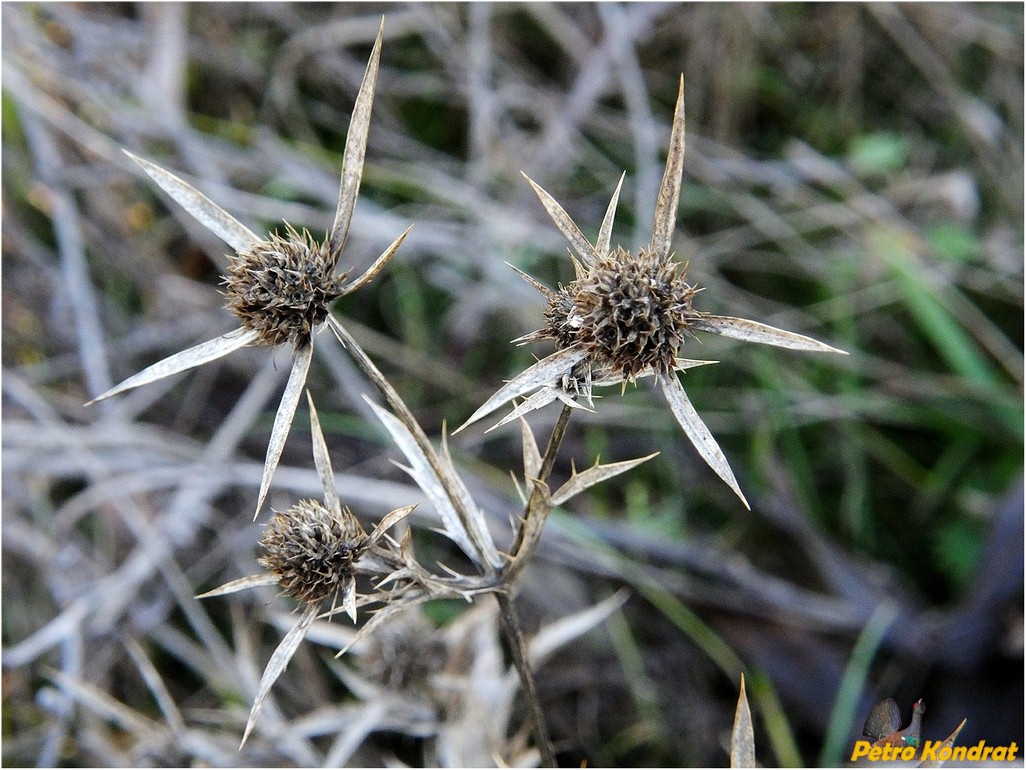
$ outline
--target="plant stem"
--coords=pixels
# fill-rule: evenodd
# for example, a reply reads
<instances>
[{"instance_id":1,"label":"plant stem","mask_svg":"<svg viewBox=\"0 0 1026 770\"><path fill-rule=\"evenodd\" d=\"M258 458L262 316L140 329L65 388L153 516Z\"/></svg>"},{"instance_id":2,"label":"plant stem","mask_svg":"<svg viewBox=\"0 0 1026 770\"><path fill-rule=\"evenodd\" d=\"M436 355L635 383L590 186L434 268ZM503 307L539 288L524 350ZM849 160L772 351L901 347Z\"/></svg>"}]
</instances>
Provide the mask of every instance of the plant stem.
<instances>
[{"instance_id":1,"label":"plant stem","mask_svg":"<svg viewBox=\"0 0 1026 770\"><path fill-rule=\"evenodd\" d=\"M553 745L547 730L539 696L529 661L518 615L511 595L506 591L499 591L495 593L500 610L500 621L509 646L514 665L520 678L521 688L527 702L532 728L541 757L542 767L557 768Z\"/></svg>"}]
</instances>

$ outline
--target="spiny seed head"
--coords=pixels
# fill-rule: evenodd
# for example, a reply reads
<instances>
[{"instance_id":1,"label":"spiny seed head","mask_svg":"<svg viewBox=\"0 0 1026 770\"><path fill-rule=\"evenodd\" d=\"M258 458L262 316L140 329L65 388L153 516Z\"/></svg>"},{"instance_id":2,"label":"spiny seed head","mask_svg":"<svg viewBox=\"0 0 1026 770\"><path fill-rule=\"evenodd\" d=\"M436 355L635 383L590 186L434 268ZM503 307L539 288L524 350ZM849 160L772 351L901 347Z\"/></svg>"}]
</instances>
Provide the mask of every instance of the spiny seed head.
<instances>
[{"instance_id":1,"label":"spiny seed head","mask_svg":"<svg viewBox=\"0 0 1026 770\"><path fill-rule=\"evenodd\" d=\"M643 249L636 256L618 248L609 254L597 260L587 273L559 291L550 301L546 314L548 325L545 333L562 348L577 344L586 347L592 365L603 373L618 373L630 381L649 366L663 373L673 372L679 349L690 334L689 321L697 315L692 309L692 300L697 290L684 281L685 269L669 259L660 258Z\"/></svg>"},{"instance_id":2,"label":"spiny seed head","mask_svg":"<svg viewBox=\"0 0 1026 770\"><path fill-rule=\"evenodd\" d=\"M336 261L328 244L318 242L305 230L301 234L287 224L285 237L276 234L231 257L228 275L223 279L228 308L241 320L244 327L259 332L261 344L273 346L288 342L296 345L310 338L313 332L327 317L329 303L341 296L346 274L333 274Z\"/></svg>"},{"instance_id":3,"label":"spiny seed head","mask_svg":"<svg viewBox=\"0 0 1026 770\"><path fill-rule=\"evenodd\" d=\"M341 517L332 513L320 503L312 500L303 500L284 512L275 512L260 541L265 553L257 561L276 578L284 593L303 603L318 603L339 593L346 582L355 579L354 564L363 551L367 537L359 523L348 509L343 509Z\"/></svg>"}]
</instances>

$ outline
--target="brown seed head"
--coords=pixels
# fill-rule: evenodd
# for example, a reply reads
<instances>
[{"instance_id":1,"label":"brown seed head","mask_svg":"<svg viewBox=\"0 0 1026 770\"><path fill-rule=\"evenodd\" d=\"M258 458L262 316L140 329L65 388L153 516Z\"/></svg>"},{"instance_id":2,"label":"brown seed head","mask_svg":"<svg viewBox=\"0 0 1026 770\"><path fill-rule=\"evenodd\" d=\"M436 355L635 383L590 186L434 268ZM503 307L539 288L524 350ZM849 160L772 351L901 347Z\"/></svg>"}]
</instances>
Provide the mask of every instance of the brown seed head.
<instances>
[{"instance_id":1,"label":"brown seed head","mask_svg":"<svg viewBox=\"0 0 1026 770\"><path fill-rule=\"evenodd\" d=\"M560 290L550 302L546 315L548 321L547 334L562 348L575 344L583 345L589 352L590 363L601 373L618 373L630 381L649 366L663 373L672 373L680 347L690 334L689 321L697 315L692 309L692 299L697 290L684 281L685 269L669 259L662 259L643 249L636 256L618 248L594 264L585 275Z\"/></svg>"},{"instance_id":2,"label":"brown seed head","mask_svg":"<svg viewBox=\"0 0 1026 770\"><path fill-rule=\"evenodd\" d=\"M289 342L295 345L309 339L313 332L327 317L328 305L341 294L346 274L334 274L335 261L328 245L316 242L306 230L301 234L286 224L286 236L275 234L230 258L230 269L224 280L227 307L241 320L244 327L260 332L260 343L273 346Z\"/></svg>"},{"instance_id":3,"label":"brown seed head","mask_svg":"<svg viewBox=\"0 0 1026 770\"><path fill-rule=\"evenodd\" d=\"M343 509L341 517L333 514L319 502L304 499L285 512L276 512L269 522L260 543L265 552L257 561L276 578L284 593L303 603L318 603L339 593L346 582L355 579L354 564L363 551L367 537L359 523L348 509Z\"/></svg>"}]
</instances>

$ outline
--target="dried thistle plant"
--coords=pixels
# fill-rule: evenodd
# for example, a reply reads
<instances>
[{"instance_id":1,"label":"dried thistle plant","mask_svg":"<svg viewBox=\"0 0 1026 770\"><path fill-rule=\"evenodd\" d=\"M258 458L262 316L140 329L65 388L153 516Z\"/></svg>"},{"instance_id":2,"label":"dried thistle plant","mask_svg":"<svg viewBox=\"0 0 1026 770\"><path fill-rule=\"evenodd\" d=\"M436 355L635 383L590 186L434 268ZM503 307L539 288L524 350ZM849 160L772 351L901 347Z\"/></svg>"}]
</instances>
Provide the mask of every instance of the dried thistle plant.
<instances>
[{"instance_id":1,"label":"dried thistle plant","mask_svg":"<svg viewBox=\"0 0 1026 770\"><path fill-rule=\"evenodd\" d=\"M746 319L703 313L692 306L699 289L686 281L687 264L676 263L671 247L679 201L685 145L683 80L681 76L666 165L657 199L651 243L634 253L610 246L613 222L623 177L614 191L593 247L562 207L536 183L527 178L553 221L570 243L575 273L573 282L554 291L521 273L547 300L546 326L514 341L522 344L540 340L554 340L557 350L512 379L477 409L459 430L488 415L512 399L533 393L499 424L560 399L568 407L580 407L580 396L592 404L592 387L620 384L622 389L639 378L654 376L678 423L708 465L728 484L745 505L749 506L720 447L690 401L676 373L708 362L681 358L685 341L697 332L709 332L726 337L803 351L845 353L811 338Z\"/></svg>"},{"instance_id":2,"label":"dried thistle plant","mask_svg":"<svg viewBox=\"0 0 1026 770\"><path fill-rule=\"evenodd\" d=\"M226 306L242 323L238 329L161 360L95 398L92 403L210 362L248 345L278 346L288 344L294 350L290 374L272 427L255 514L259 515L291 426L311 362L313 338L330 318L329 305L337 298L352 293L371 281L391 258L409 232L409 227L359 276L350 280L348 271L336 271L348 236L362 175L384 27L383 19L353 109L343 157L339 197L333 224L323 243L285 223L284 234L274 233L262 239L188 183L156 165L125 151L157 184L195 218L232 247L236 253L229 256L229 270L223 281Z\"/></svg>"}]
</instances>

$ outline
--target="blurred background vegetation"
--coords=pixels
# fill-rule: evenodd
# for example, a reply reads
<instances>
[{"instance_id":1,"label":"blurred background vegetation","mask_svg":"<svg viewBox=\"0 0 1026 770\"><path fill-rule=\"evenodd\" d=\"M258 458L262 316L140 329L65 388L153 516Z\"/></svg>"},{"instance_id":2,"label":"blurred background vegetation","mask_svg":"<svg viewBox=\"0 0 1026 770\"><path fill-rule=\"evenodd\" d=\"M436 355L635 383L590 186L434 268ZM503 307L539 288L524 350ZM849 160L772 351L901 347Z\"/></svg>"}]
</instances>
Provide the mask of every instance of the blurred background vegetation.
<instances>
[{"instance_id":1,"label":"blurred background vegetation","mask_svg":"<svg viewBox=\"0 0 1026 770\"><path fill-rule=\"evenodd\" d=\"M289 606L273 595L197 604L190 595L252 571L259 526L248 519L286 360L270 368L258 350L86 410L82 403L151 361L233 327L216 291L224 246L162 197L119 151L123 146L181 174L258 232L289 222L319 232L330 226L349 111L382 13L387 24L364 179L347 253L354 267L365 265L411 222L416 227L377 283L336 306L433 436L465 419L500 383L549 349L507 344L541 325L542 300L505 262L554 285L573 278L564 243L519 172L538 180L593 238L621 170L627 173L613 240L631 249L647 241L679 74L684 72L688 151L675 250L703 291L695 306L806 333L852 352L842 361L705 337L686 354L721 362L683 375L691 398L724 449L753 508L749 514L701 461L647 386L607 393L593 414L575 418L558 471L660 451L659 457L557 512L519 597L533 629L628 586L632 597L612 621L554 657L540 674L543 701L562 762L568 765L723 765L740 669L746 669L764 764L838 764L875 699L926 700L925 738L942 738L968 716L961 742L1023 742L1023 5L1016 4L3 4L3 764L307 764L323 761L331 737L310 729L235 750L250 692L239 678L261 670ZM359 396L369 388L339 349L323 344L309 376L349 505L369 517L417 498ZM508 472L521 470L519 430L474 430L449 443L476 494L503 533L517 504ZM276 687L282 730L351 697L329 663L333 648L306 644ZM287 446L271 503L276 509L317 490L302 413ZM369 737L351 762L424 761L401 727ZM542 437L555 408L531 419ZM461 608L431 611L436 624Z\"/></svg>"}]
</instances>

